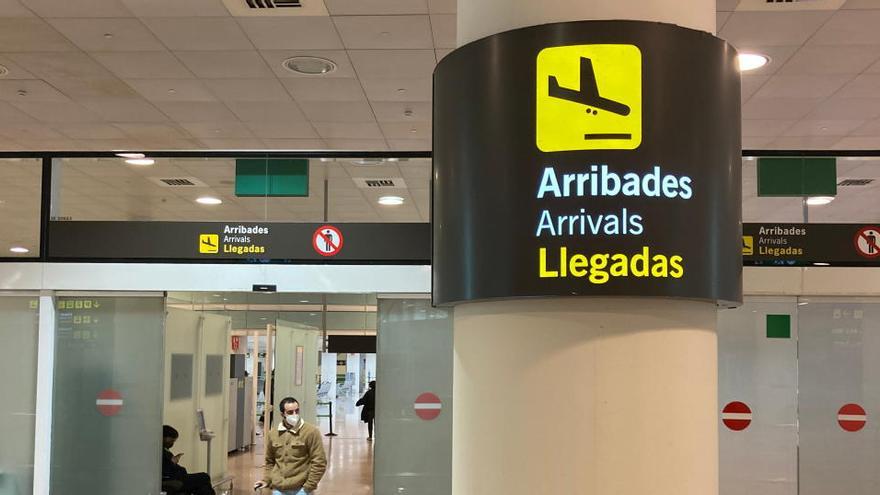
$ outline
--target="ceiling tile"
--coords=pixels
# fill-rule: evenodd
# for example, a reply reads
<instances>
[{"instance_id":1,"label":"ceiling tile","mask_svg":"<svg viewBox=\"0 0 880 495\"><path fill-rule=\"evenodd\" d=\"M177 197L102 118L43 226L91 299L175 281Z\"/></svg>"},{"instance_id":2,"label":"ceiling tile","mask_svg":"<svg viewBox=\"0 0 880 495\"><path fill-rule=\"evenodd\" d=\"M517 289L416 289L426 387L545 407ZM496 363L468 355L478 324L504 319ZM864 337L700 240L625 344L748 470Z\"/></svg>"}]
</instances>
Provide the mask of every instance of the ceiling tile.
<instances>
[{"instance_id":1,"label":"ceiling tile","mask_svg":"<svg viewBox=\"0 0 880 495\"><path fill-rule=\"evenodd\" d=\"M263 139L264 144L270 149L295 150L322 150L327 147L323 140L317 139Z\"/></svg>"},{"instance_id":2,"label":"ceiling tile","mask_svg":"<svg viewBox=\"0 0 880 495\"><path fill-rule=\"evenodd\" d=\"M62 102L70 99L42 80L0 80L0 100L15 101L53 101ZM26 94L19 94L20 90Z\"/></svg>"},{"instance_id":3,"label":"ceiling tile","mask_svg":"<svg viewBox=\"0 0 880 495\"><path fill-rule=\"evenodd\" d=\"M191 50L251 50L253 46L234 20L230 18L215 17L191 18L180 17L182 18L146 18L142 20L169 49L178 51Z\"/></svg>"},{"instance_id":4,"label":"ceiling tile","mask_svg":"<svg viewBox=\"0 0 880 495\"><path fill-rule=\"evenodd\" d=\"M317 122L375 122L375 117L369 103L357 101L359 102L298 102L305 115L312 121ZM328 137L325 134L321 137Z\"/></svg>"},{"instance_id":5,"label":"ceiling tile","mask_svg":"<svg viewBox=\"0 0 880 495\"><path fill-rule=\"evenodd\" d=\"M141 143L133 138L127 137L128 138L116 139L96 139L78 140L77 147L76 149L81 149L98 151L117 150L142 149Z\"/></svg>"},{"instance_id":6,"label":"ceiling tile","mask_svg":"<svg viewBox=\"0 0 880 495\"><path fill-rule=\"evenodd\" d=\"M272 122L263 121L259 122L249 122L245 124L253 133L256 136L264 140L269 139L318 139L318 136L311 123L307 122Z\"/></svg>"},{"instance_id":7,"label":"ceiling tile","mask_svg":"<svg viewBox=\"0 0 880 495\"><path fill-rule=\"evenodd\" d=\"M341 50L270 50L259 52L263 57L277 76L281 78L300 78L319 79L342 78L357 78L356 74L346 52ZM284 68L282 64L286 60L296 56L310 56L322 58L330 60L336 64L337 68L333 71L329 73L320 75L311 75L295 73Z\"/></svg>"},{"instance_id":8,"label":"ceiling tile","mask_svg":"<svg viewBox=\"0 0 880 495\"><path fill-rule=\"evenodd\" d=\"M880 120L873 120L866 123L851 133L854 136L861 136L880 137Z\"/></svg>"},{"instance_id":9,"label":"ceiling tile","mask_svg":"<svg viewBox=\"0 0 880 495\"><path fill-rule=\"evenodd\" d=\"M841 136L805 136L799 137L783 136L774 139L771 145L774 149L829 149L831 146L840 141Z\"/></svg>"},{"instance_id":10,"label":"ceiling tile","mask_svg":"<svg viewBox=\"0 0 880 495\"><path fill-rule=\"evenodd\" d=\"M389 149L384 139L327 139L326 142L328 149L337 150L379 151L384 151Z\"/></svg>"},{"instance_id":11,"label":"ceiling tile","mask_svg":"<svg viewBox=\"0 0 880 495\"><path fill-rule=\"evenodd\" d=\"M327 79L309 78L289 78L282 81L294 99L300 102L325 101L365 101L366 97L358 79L336 78Z\"/></svg>"},{"instance_id":12,"label":"ceiling tile","mask_svg":"<svg viewBox=\"0 0 880 495\"><path fill-rule=\"evenodd\" d=\"M428 14L428 0L325 0L325 5L332 16L344 16L391 15L420 14Z\"/></svg>"},{"instance_id":13,"label":"ceiling tile","mask_svg":"<svg viewBox=\"0 0 880 495\"><path fill-rule=\"evenodd\" d=\"M133 18L111 19L96 19L88 18L74 19L48 19L49 23L80 48L86 51L152 51L165 49L161 42L138 20Z\"/></svg>"},{"instance_id":14,"label":"ceiling tile","mask_svg":"<svg viewBox=\"0 0 880 495\"><path fill-rule=\"evenodd\" d=\"M69 101L41 101L25 102L17 101L12 104L20 110L35 118L44 122L97 122L102 120L100 116L90 111L80 104Z\"/></svg>"},{"instance_id":15,"label":"ceiling tile","mask_svg":"<svg viewBox=\"0 0 880 495\"><path fill-rule=\"evenodd\" d=\"M880 137L844 137L834 144L833 149L852 150L873 150L880 149Z\"/></svg>"},{"instance_id":16,"label":"ceiling tile","mask_svg":"<svg viewBox=\"0 0 880 495\"><path fill-rule=\"evenodd\" d=\"M843 98L868 98L880 96L880 74L876 75L872 74L863 74L858 76L841 89L836 96Z\"/></svg>"},{"instance_id":17,"label":"ceiling tile","mask_svg":"<svg viewBox=\"0 0 880 495\"><path fill-rule=\"evenodd\" d=\"M721 30L726 22L729 18L732 12L716 11L716 24L715 33Z\"/></svg>"},{"instance_id":18,"label":"ceiling tile","mask_svg":"<svg viewBox=\"0 0 880 495\"><path fill-rule=\"evenodd\" d=\"M0 102L0 125L10 123L36 123L35 119L6 102Z\"/></svg>"},{"instance_id":19,"label":"ceiling tile","mask_svg":"<svg viewBox=\"0 0 880 495\"><path fill-rule=\"evenodd\" d=\"M48 18L110 17L118 18L123 17L129 17L133 15L117 0L65 0L61 1L53 0L26 0L28 8L41 17Z\"/></svg>"},{"instance_id":20,"label":"ceiling tile","mask_svg":"<svg viewBox=\"0 0 880 495\"><path fill-rule=\"evenodd\" d=\"M395 139L422 139L426 140L430 139L432 135L430 122L415 122L411 123L397 122L385 123L380 124L383 133L388 140Z\"/></svg>"},{"instance_id":21,"label":"ceiling tile","mask_svg":"<svg viewBox=\"0 0 880 495\"><path fill-rule=\"evenodd\" d=\"M432 105L430 101L420 102L403 102L373 101L371 105L378 122L408 122L431 121L432 117ZM407 111L412 112L407 116Z\"/></svg>"},{"instance_id":22,"label":"ceiling tile","mask_svg":"<svg viewBox=\"0 0 880 495\"><path fill-rule=\"evenodd\" d=\"M221 150L260 150L264 147L263 143L259 139L235 138L203 138L199 140L210 149Z\"/></svg>"},{"instance_id":23,"label":"ceiling tile","mask_svg":"<svg viewBox=\"0 0 880 495\"><path fill-rule=\"evenodd\" d=\"M800 119L812 111L823 100L820 98L764 98L752 97L749 101L744 104L742 111L743 118L750 119Z\"/></svg>"},{"instance_id":24,"label":"ceiling tile","mask_svg":"<svg viewBox=\"0 0 880 495\"><path fill-rule=\"evenodd\" d=\"M778 74L793 75L811 74L815 75L830 74L859 74L880 58L880 47L874 46L804 46L779 70Z\"/></svg>"},{"instance_id":25,"label":"ceiling tile","mask_svg":"<svg viewBox=\"0 0 880 495\"><path fill-rule=\"evenodd\" d=\"M717 0L716 5L716 11L730 12L734 11L738 5L740 0Z\"/></svg>"},{"instance_id":26,"label":"ceiling tile","mask_svg":"<svg viewBox=\"0 0 880 495\"><path fill-rule=\"evenodd\" d=\"M99 123L89 124L77 123L79 124L58 124L53 127L67 137L73 139L119 139L128 137L123 131L111 125Z\"/></svg>"},{"instance_id":27,"label":"ceiling tile","mask_svg":"<svg viewBox=\"0 0 880 495\"><path fill-rule=\"evenodd\" d=\"M0 64L7 69L8 73L2 78L6 80L17 79L37 79L37 77L24 69L24 68L7 57L0 56Z\"/></svg>"},{"instance_id":28,"label":"ceiling tile","mask_svg":"<svg viewBox=\"0 0 880 495\"><path fill-rule=\"evenodd\" d=\"M810 115L810 119L825 120L832 120L836 119L845 120L853 119L860 120L866 120L880 117L880 98L840 98L836 96L821 102Z\"/></svg>"},{"instance_id":29,"label":"ceiling tile","mask_svg":"<svg viewBox=\"0 0 880 495\"><path fill-rule=\"evenodd\" d=\"M379 126L375 123L361 123L315 122L314 126L320 136L326 140L351 139L369 139L384 140Z\"/></svg>"},{"instance_id":30,"label":"ceiling tile","mask_svg":"<svg viewBox=\"0 0 880 495\"><path fill-rule=\"evenodd\" d=\"M243 124L236 122L201 122L197 123L182 123L181 125L193 136L199 139L252 138L254 137L250 130Z\"/></svg>"},{"instance_id":31,"label":"ceiling tile","mask_svg":"<svg viewBox=\"0 0 880 495\"><path fill-rule=\"evenodd\" d=\"M753 137L762 136L775 137L783 134L784 131L792 126L797 121L793 120L760 120L744 119L742 125L742 135L745 137Z\"/></svg>"},{"instance_id":32,"label":"ceiling tile","mask_svg":"<svg viewBox=\"0 0 880 495\"><path fill-rule=\"evenodd\" d=\"M268 79L224 79L204 80L205 85L222 101L263 102L271 101L283 102L290 101L291 97L275 77Z\"/></svg>"},{"instance_id":33,"label":"ceiling tile","mask_svg":"<svg viewBox=\"0 0 880 495\"><path fill-rule=\"evenodd\" d=\"M853 77L850 75L775 75L756 92L755 98L824 98L832 95Z\"/></svg>"},{"instance_id":34,"label":"ceiling tile","mask_svg":"<svg viewBox=\"0 0 880 495\"><path fill-rule=\"evenodd\" d=\"M127 79L126 82L146 99L155 102L200 102L214 101L215 98L209 89L200 80L176 79Z\"/></svg>"},{"instance_id":35,"label":"ceiling tile","mask_svg":"<svg viewBox=\"0 0 880 495\"><path fill-rule=\"evenodd\" d=\"M741 101L745 102L759 90L770 78L770 76L756 75L741 75Z\"/></svg>"},{"instance_id":36,"label":"ceiling tile","mask_svg":"<svg viewBox=\"0 0 880 495\"><path fill-rule=\"evenodd\" d=\"M10 54L9 57L33 74L44 79L70 80L74 81L95 78L113 78L112 74L103 66L84 53L80 52L70 53L45 52L43 53L22 53Z\"/></svg>"},{"instance_id":37,"label":"ceiling tile","mask_svg":"<svg viewBox=\"0 0 880 495\"><path fill-rule=\"evenodd\" d=\"M167 120L167 117L152 105L140 98L87 98L77 100L79 103L108 121L115 122L159 122Z\"/></svg>"},{"instance_id":38,"label":"ceiling tile","mask_svg":"<svg viewBox=\"0 0 880 495\"><path fill-rule=\"evenodd\" d=\"M48 126L43 124L0 124L0 137L11 139L24 144L24 141L32 141L58 139L64 139L63 135L52 129Z\"/></svg>"},{"instance_id":39,"label":"ceiling tile","mask_svg":"<svg viewBox=\"0 0 880 495\"><path fill-rule=\"evenodd\" d=\"M432 80L428 78L424 79L369 79L363 78L361 82L368 98L372 101L418 102L432 99Z\"/></svg>"},{"instance_id":40,"label":"ceiling tile","mask_svg":"<svg viewBox=\"0 0 880 495\"><path fill-rule=\"evenodd\" d=\"M877 28L880 23L880 10L840 10L834 14L828 22L823 25L809 41L809 45L880 45L880 32Z\"/></svg>"},{"instance_id":41,"label":"ceiling tile","mask_svg":"<svg viewBox=\"0 0 880 495\"><path fill-rule=\"evenodd\" d=\"M17 0L0 0L0 17L10 18L17 17L34 17L33 12L26 8Z\"/></svg>"},{"instance_id":42,"label":"ceiling tile","mask_svg":"<svg viewBox=\"0 0 880 495\"><path fill-rule=\"evenodd\" d=\"M753 150L764 149L773 141L774 137L742 137L742 146L744 150Z\"/></svg>"},{"instance_id":43,"label":"ceiling tile","mask_svg":"<svg viewBox=\"0 0 880 495\"><path fill-rule=\"evenodd\" d=\"M350 49L434 49L434 44L431 32L431 25L427 15L417 16L358 16L338 17L332 18L346 48Z\"/></svg>"},{"instance_id":44,"label":"ceiling tile","mask_svg":"<svg viewBox=\"0 0 880 495\"><path fill-rule=\"evenodd\" d=\"M187 139L191 136L175 125L167 124L143 123L116 123L114 126L134 138L152 140L164 140Z\"/></svg>"},{"instance_id":45,"label":"ceiling tile","mask_svg":"<svg viewBox=\"0 0 880 495\"><path fill-rule=\"evenodd\" d=\"M169 52L116 52L110 53L91 53L96 60L118 77L126 79L162 79L193 78L193 74Z\"/></svg>"},{"instance_id":46,"label":"ceiling tile","mask_svg":"<svg viewBox=\"0 0 880 495\"><path fill-rule=\"evenodd\" d=\"M349 52L349 56L360 78L365 79L390 78L431 78L436 62L436 56L434 50L356 50Z\"/></svg>"},{"instance_id":47,"label":"ceiling tile","mask_svg":"<svg viewBox=\"0 0 880 495\"><path fill-rule=\"evenodd\" d=\"M138 17L220 17L229 16L229 12L223 4L222 0L121 0L124 5Z\"/></svg>"},{"instance_id":48,"label":"ceiling tile","mask_svg":"<svg viewBox=\"0 0 880 495\"><path fill-rule=\"evenodd\" d=\"M802 120L791 127L782 135L787 136L845 136L857 128L864 124L865 120Z\"/></svg>"},{"instance_id":49,"label":"ceiling tile","mask_svg":"<svg viewBox=\"0 0 880 495\"><path fill-rule=\"evenodd\" d=\"M429 12L433 14L455 14L457 9L457 0L428 0L429 8Z\"/></svg>"},{"instance_id":50,"label":"ceiling tile","mask_svg":"<svg viewBox=\"0 0 880 495\"><path fill-rule=\"evenodd\" d=\"M733 13L720 32L719 37L727 40L737 47L752 45L802 45L832 15L832 11L806 11L776 12L747 12L739 11Z\"/></svg>"},{"instance_id":51,"label":"ceiling tile","mask_svg":"<svg viewBox=\"0 0 880 495\"><path fill-rule=\"evenodd\" d=\"M274 77L274 73L269 68L265 61L258 52L252 50L248 51L216 51L176 52L177 57L197 76L203 78L265 78Z\"/></svg>"},{"instance_id":52,"label":"ceiling tile","mask_svg":"<svg viewBox=\"0 0 880 495\"><path fill-rule=\"evenodd\" d=\"M44 21L36 18L0 18L0 50L7 52L48 52L73 51L77 49L59 33Z\"/></svg>"},{"instance_id":53,"label":"ceiling tile","mask_svg":"<svg viewBox=\"0 0 880 495\"><path fill-rule=\"evenodd\" d=\"M18 140L16 141L26 149L32 151L57 151L82 150L83 148L79 141L63 138L58 139Z\"/></svg>"},{"instance_id":54,"label":"ceiling tile","mask_svg":"<svg viewBox=\"0 0 880 495\"><path fill-rule=\"evenodd\" d=\"M232 113L226 105L220 102L186 102L164 103L161 102L157 104L159 109L172 119L178 122L188 121L193 120L199 122L234 122L238 120L236 116Z\"/></svg>"},{"instance_id":55,"label":"ceiling tile","mask_svg":"<svg viewBox=\"0 0 880 495\"><path fill-rule=\"evenodd\" d=\"M317 49L336 50L344 48L330 17L284 17L282 18L240 18L239 22L256 48L263 50L293 49L302 50Z\"/></svg>"},{"instance_id":56,"label":"ceiling tile","mask_svg":"<svg viewBox=\"0 0 880 495\"><path fill-rule=\"evenodd\" d=\"M287 101L285 102L226 102L229 109L241 120L247 122L259 122L288 123L303 122L307 119L294 101Z\"/></svg>"},{"instance_id":57,"label":"ceiling tile","mask_svg":"<svg viewBox=\"0 0 880 495\"><path fill-rule=\"evenodd\" d=\"M436 59L438 63L449 54L454 50L448 49L438 49L436 50L435 51Z\"/></svg>"},{"instance_id":58,"label":"ceiling tile","mask_svg":"<svg viewBox=\"0 0 880 495\"><path fill-rule=\"evenodd\" d=\"M456 16L451 14L436 14L430 16L431 25L435 48L453 49L457 46L456 35Z\"/></svg>"}]
</instances>

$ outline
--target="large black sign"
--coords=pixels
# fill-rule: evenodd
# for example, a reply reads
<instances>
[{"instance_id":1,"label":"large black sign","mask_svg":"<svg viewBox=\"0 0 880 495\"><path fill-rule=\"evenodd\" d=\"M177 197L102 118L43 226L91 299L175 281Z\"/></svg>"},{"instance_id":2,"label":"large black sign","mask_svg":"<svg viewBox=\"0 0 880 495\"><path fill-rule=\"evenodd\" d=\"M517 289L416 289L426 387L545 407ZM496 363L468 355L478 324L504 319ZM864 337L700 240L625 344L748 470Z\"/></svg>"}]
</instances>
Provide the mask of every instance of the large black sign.
<instances>
[{"instance_id":1,"label":"large black sign","mask_svg":"<svg viewBox=\"0 0 880 495\"><path fill-rule=\"evenodd\" d=\"M55 260L181 260L263 262L267 261L288 262L307 261L339 262L430 263L430 226L426 223L359 223L355 224L219 222L213 223L171 222L114 222L54 221L49 224L49 258Z\"/></svg>"},{"instance_id":2,"label":"large black sign","mask_svg":"<svg viewBox=\"0 0 880 495\"><path fill-rule=\"evenodd\" d=\"M850 266L880 266L880 224L750 224L743 224L742 251L745 264L759 266L795 266L819 264Z\"/></svg>"},{"instance_id":3,"label":"large black sign","mask_svg":"<svg viewBox=\"0 0 880 495\"><path fill-rule=\"evenodd\" d=\"M459 48L441 61L434 73L433 297L437 304L496 298L569 295L661 296L732 302L741 301L740 215L741 211L740 77L735 64L735 49L709 34L665 24L631 21L585 21L529 27L491 36Z\"/></svg>"}]
</instances>

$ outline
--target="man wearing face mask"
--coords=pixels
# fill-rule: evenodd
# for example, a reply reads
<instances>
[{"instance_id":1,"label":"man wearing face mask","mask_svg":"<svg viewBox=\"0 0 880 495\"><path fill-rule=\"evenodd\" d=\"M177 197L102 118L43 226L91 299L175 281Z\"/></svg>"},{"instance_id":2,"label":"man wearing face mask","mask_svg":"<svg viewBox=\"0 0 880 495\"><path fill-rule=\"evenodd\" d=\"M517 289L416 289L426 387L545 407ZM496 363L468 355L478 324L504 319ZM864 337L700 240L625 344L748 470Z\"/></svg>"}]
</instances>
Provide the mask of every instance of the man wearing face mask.
<instances>
[{"instance_id":1,"label":"man wearing face mask","mask_svg":"<svg viewBox=\"0 0 880 495\"><path fill-rule=\"evenodd\" d=\"M315 426L305 423L299 415L299 402L290 396L281 401L280 408L283 418L276 429L270 429L266 439L265 466L263 480L255 483L255 489L271 488L274 495L294 495L309 494L315 491L325 472L327 463L321 434Z\"/></svg>"}]
</instances>

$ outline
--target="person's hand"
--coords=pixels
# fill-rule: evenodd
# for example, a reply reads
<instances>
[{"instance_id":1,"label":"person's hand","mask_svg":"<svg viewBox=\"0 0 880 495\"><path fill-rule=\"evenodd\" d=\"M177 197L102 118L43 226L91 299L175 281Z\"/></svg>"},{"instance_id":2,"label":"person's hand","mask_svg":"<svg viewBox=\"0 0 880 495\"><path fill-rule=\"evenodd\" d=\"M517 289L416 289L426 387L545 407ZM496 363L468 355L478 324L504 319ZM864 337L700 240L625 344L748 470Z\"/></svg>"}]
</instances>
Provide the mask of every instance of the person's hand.
<instances>
[{"instance_id":1,"label":"person's hand","mask_svg":"<svg viewBox=\"0 0 880 495\"><path fill-rule=\"evenodd\" d=\"M172 458L172 462L175 464L179 464L180 458L185 454L181 453L180 454L174 455Z\"/></svg>"},{"instance_id":2,"label":"person's hand","mask_svg":"<svg viewBox=\"0 0 880 495\"><path fill-rule=\"evenodd\" d=\"M264 481L257 481L254 485L254 490L257 491L262 489L268 487L268 483Z\"/></svg>"}]
</instances>

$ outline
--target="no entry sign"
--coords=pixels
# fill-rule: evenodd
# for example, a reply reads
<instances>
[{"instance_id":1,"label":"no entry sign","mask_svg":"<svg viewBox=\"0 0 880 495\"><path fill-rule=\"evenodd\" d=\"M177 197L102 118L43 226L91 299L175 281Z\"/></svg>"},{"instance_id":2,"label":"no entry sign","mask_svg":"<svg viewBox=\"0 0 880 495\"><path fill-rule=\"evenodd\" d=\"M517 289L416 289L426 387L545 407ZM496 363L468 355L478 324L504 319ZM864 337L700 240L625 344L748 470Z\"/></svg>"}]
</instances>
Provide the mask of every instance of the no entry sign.
<instances>
[{"instance_id":1,"label":"no entry sign","mask_svg":"<svg viewBox=\"0 0 880 495\"><path fill-rule=\"evenodd\" d=\"M859 230L854 240L855 246L860 255L867 258L875 258L880 256L880 228L876 227L865 227Z\"/></svg>"},{"instance_id":2,"label":"no entry sign","mask_svg":"<svg viewBox=\"0 0 880 495\"><path fill-rule=\"evenodd\" d=\"M742 402L735 401L728 404L723 408L721 417L723 422L730 430L737 431L741 431L746 429L752 421L752 412L748 405Z\"/></svg>"},{"instance_id":3,"label":"no entry sign","mask_svg":"<svg viewBox=\"0 0 880 495\"><path fill-rule=\"evenodd\" d=\"M313 235L312 244L316 252L327 257L334 256L339 253L343 245L343 237L341 231L336 227L329 225L325 225L318 228Z\"/></svg>"},{"instance_id":4,"label":"no entry sign","mask_svg":"<svg viewBox=\"0 0 880 495\"><path fill-rule=\"evenodd\" d=\"M97 409L100 414L106 417L111 417L117 415L122 409L124 402L122 396L118 391L111 389L106 389L98 394L96 402Z\"/></svg>"},{"instance_id":5,"label":"no entry sign","mask_svg":"<svg viewBox=\"0 0 880 495\"><path fill-rule=\"evenodd\" d=\"M838 422L842 429L849 432L856 432L864 428L867 419L865 410L860 405L851 403L841 407L838 413Z\"/></svg>"},{"instance_id":6,"label":"no entry sign","mask_svg":"<svg viewBox=\"0 0 880 495\"><path fill-rule=\"evenodd\" d=\"M430 392L426 392L418 396L414 404L414 407L416 415L423 420L429 421L437 418L440 414L442 410L442 402L438 396Z\"/></svg>"}]
</instances>

